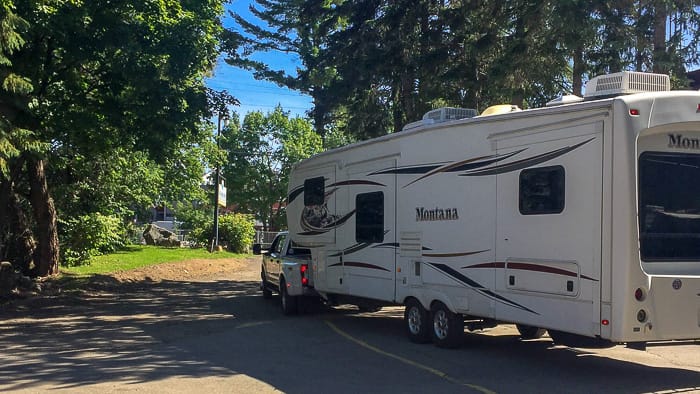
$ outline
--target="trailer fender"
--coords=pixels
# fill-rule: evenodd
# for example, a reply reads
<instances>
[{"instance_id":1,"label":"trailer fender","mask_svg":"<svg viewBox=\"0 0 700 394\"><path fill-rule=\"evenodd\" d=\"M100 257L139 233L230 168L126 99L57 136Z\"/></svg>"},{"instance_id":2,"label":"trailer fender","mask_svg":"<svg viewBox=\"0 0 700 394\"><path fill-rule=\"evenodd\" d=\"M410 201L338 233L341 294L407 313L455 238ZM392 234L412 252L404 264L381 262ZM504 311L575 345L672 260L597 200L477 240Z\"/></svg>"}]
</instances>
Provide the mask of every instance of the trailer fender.
<instances>
[{"instance_id":1,"label":"trailer fender","mask_svg":"<svg viewBox=\"0 0 700 394\"><path fill-rule=\"evenodd\" d=\"M434 303L439 301L446 305L448 309L454 313L462 314L455 307L453 300L446 294L440 291L429 289L431 290L424 290L417 294L413 294L406 297L403 302L404 306L408 300L412 298L417 299L422 305L426 310L430 310Z\"/></svg>"}]
</instances>

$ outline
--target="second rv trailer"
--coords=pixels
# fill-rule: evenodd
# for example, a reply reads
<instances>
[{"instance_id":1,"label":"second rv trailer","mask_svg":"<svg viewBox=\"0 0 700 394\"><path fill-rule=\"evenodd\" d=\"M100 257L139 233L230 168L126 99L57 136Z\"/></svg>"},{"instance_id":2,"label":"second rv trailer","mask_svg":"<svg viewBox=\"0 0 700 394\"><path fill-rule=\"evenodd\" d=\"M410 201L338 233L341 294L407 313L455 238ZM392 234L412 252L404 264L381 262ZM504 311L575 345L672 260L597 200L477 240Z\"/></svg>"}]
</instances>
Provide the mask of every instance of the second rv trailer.
<instances>
[{"instance_id":1,"label":"second rv trailer","mask_svg":"<svg viewBox=\"0 0 700 394\"><path fill-rule=\"evenodd\" d=\"M492 320L618 342L632 342L700 338L700 93L693 91L666 91L622 96L543 108L436 122L432 120L413 125L404 131L323 153L297 164L291 173L287 212L291 238L312 250L315 287L325 298L344 297L407 305L407 328L414 339L425 339L425 330L435 327L434 340L440 340L439 326L460 330L465 319Z\"/></svg>"}]
</instances>

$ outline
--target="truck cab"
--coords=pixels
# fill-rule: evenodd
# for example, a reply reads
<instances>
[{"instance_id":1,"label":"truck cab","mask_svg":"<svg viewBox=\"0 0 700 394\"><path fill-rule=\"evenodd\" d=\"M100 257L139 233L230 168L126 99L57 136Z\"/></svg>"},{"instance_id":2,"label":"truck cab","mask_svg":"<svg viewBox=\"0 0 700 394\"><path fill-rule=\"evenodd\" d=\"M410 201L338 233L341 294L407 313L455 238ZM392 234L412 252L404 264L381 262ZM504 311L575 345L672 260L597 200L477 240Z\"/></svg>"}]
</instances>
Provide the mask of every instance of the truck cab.
<instances>
[{"instance_id":1,"label":"truck cab","mask_svg":"<svg viewBox=\"0 0 700 394\"><path fill-rule=\"evenodd\" d=\"M309 249L299 247L290 240L288 232L284 231L277 235L267 250L263 249L259 246L254 246L254 253L262 255L261 276L261 290L265 298L271 298L273 292L278 293L280 297L283 314L293 314L298 312L299 297L317 297L318 295L314 289L311 261L311 253Z\"/></svg>"}]
</instances>

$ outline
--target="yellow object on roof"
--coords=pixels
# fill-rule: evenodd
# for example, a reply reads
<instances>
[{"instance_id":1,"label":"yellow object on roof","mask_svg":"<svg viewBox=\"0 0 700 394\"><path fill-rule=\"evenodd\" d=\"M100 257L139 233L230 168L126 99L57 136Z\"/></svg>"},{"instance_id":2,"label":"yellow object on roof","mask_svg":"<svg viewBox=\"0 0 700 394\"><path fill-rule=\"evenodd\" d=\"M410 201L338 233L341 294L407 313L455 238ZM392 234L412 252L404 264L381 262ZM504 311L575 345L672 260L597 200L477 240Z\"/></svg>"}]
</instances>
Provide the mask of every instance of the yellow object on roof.
<instances>
[{"instance_id":1,"label":"yellow object on roof","mask_svg":"<svg viewBox=\"0 0 700 394\"><path fill-rule=\"evenodd\" d=\"M485 116L494 115L512 112L521 111L521 110L517 105L505 104L495 105L489 107L482 112L479 116Z\"/></svg>"}]
</instances>

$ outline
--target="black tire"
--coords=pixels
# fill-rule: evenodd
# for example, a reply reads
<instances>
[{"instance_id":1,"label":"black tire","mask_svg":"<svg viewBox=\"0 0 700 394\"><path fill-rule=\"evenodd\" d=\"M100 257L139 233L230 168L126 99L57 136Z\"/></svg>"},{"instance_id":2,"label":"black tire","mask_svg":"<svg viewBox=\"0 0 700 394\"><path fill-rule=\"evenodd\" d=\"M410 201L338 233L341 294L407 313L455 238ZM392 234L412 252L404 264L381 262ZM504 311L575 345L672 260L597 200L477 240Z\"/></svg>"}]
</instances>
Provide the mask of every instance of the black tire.
<instances>
[{"instance_id":1,"label":"black tire","mask_svg":"<svg viewBox=\"0 0 700 394\"><path fill-rule=\"evenodd\" d=\"M520 334L521 339L529 340L532 339L538 339L542 337L546 333L546 329L541 328L527 325L520 324L516 324L516 327Z\"/></svg>"},{"instance_id":2,"label":"black tire","mask_svg":"<svg viewBox=\"0 0 700 394\"><path fill-rule=\"evenodd\" d=\"M264 271L262 272L261 273L261 288L262 294L264 299L271 299L272 297L272 291L271 291L267 282L265 278L266 275Z\"/></svg>"},{"instance_id":3,"label":"black tire","mask_svg":"<svg viewBox=\"0 0 700 394\"><path fill-rule=\"evenodd\" d=\"M283 278L280 282L280 295L282 311L284 315L293 315L298 313L298 298L293 296L289 295L286 289L286 284Z\"/></svg>"},{"instance_id":4,"label":"black tire","mask_svg":"<svg viewBox=\"0 0 700 394\"><path fill-rule=\"evenodd\" d=\"M462 342L464 333L464 321L462 316L452 312L442 303L438 301L434 303L431 309L431 321L432 325L431 334L433 342L436 346L443 348L455 348L460 346Z\"/></svg>"},{"instance_id":5,"label":"black tire","mask_svg":"<svg viewBox=\"0 0 700 394\"><path fill-rule=\"evenodd\" d=\"M420 302L415 299L409 299L406 303L404 314L404 323L406 328L406 332L410 340L415 343L426 343L431 341L431 324L430 315L426 309L422 306Z\"/></svg>"}]
</instances>

